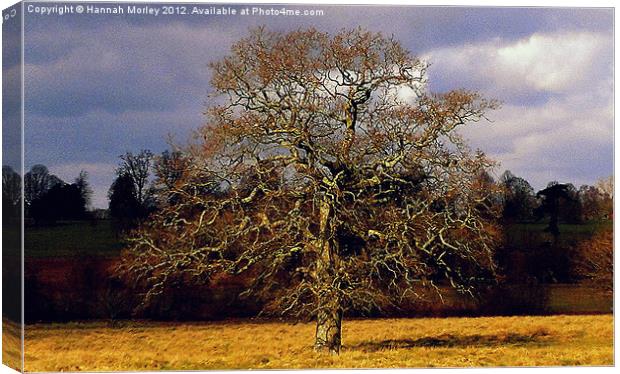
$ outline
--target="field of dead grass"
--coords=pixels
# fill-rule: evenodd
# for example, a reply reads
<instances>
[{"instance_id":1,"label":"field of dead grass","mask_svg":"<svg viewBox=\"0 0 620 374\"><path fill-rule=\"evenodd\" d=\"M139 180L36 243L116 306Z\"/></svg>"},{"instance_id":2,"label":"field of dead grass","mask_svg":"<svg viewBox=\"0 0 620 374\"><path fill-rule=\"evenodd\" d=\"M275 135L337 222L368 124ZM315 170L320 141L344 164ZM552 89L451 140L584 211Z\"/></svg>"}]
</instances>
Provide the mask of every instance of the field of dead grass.
<instances>
[{"instance_id":1,"label":"field of dead grass","mask_svg":"<svg viewBox=\"0 0 620 374\"><path fill-rule=\"evenodd\" d=\"M2 323L2 363L14 369L18 370L21 366L21 332L18 324L3 318Z\"/></svg>"},{"instance_id":2,"label":"field of dead grass","mask_svg":"<svg viewBox=\"0 0 620 374\"><path fill-rule=\"evenodd\" d=\"M25 367L27 371L69 371L234 369L360 368L456 367L507 366L608 365L613 365L613 315L587 316L382 319L346 320L343 324L343 350L338 357L314 353L312 349L314 324L306 323L294 325L280 322L244 321L231 321L200 323L175 323L127 322L116 328L110 328L105 322L31 325L26 326Z\"/></svg>"}]
</instances>

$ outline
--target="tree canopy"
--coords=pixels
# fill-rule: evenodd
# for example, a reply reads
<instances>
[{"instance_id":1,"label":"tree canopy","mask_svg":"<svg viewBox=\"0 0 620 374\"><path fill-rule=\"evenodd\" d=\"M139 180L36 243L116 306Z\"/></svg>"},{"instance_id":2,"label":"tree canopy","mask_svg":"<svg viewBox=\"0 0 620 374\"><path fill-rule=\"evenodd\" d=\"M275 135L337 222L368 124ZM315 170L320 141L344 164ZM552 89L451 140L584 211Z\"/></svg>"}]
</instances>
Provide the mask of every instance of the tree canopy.
<instances>
[{"instance_id":1,"label":"tree canopy","mask_svg":"<svg viewBox=\"0 0 620 374\"><path fill-rule=\"evenodd\" d=\"M312 29L281 33L259 28L232 46L229 56L211 65L215 95L207 112L208 123L198 131L198 140L185 150L183 172L166 186L175 196L134 233L124 257L123 270L148 287L145 301L173 285L189 280L207 282L222 273L247 274L252 280L247 292L270 301L266 309L294 316L309 316L317 319L315 348L338 353L341 346L341 318L346 310L370 311L401 299L423 288L445 282L464 292L471 292L480 281L493 277L493 251L498 232L495 220L500 211L493 195L499 192L484 176L493 163L482 152L471 150L456 129L484 119L485 112L498 104L482 98L477 93L461 90L436 95L426 90L426 64L406 51L395 39L359 29L345 30L333 35Z\"/></svg>"}]
</instances>

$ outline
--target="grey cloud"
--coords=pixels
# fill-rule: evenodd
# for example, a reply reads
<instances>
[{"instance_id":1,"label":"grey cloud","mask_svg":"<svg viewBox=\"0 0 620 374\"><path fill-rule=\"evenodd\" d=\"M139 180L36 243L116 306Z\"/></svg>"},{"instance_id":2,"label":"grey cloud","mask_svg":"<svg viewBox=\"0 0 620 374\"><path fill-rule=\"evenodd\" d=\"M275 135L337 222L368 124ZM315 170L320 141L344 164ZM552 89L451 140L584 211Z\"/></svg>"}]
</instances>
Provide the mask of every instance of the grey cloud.
<instances>
[{"instance_id":1,"label":"grey cloud","mask_svg":"<svg viewBox=\"0 0 620 374\"><path fill-rule=\"evenodd\" d=\"M173 110L190 97L207 97L209 77L208 62L224 54L225 49L231 42L230 35L216 29L206 28L202 30L191 29L181 24L172 24L164 27L135 27L112 25L95 33L89 32L67 35L75 43L57 58L42 62L42 58L26 59L26 82L27 110L31 113L65 117L84 114L93 110L101 110L113 113L120 113L133 110L163 112ZM40 34L28 44L28 49L34 56L46 53L36 49L40 46L47 46L45 38ZM60 36L49 36L51 42Z\"/></svg>"},{"instance_id":2,"label":"grey cloud","mask_svg":"<svg viewBox=\"0 0 620 374\"><path fill-rule=\"evenodd\" d=\"M126 112L121 115L104 112L92 112L79 116L64 118L53 118L35 115L29 116L26 125L26 169L39 162L48 165L50 169L66 181L70 181L77 176L80 170L86 170L90 176L89 180L94 191L93 207L107 207L107 192L113 180L112 166L118 164L118 156L128 151L135 151L141 149L149 149L158 154L169 147L167 134L174 135L173 140L179 144L185 144L191 133L203 123L204 119L201 113L201 104L189 107L181 107L175 112Z\"/></svg>"},{"instance_id":3,"label":"grey cloud","mask_svg":"<svg viewBox=\"0 0 620 374\"><path fill-rule=\"evenodd\" d=\"M127 112L122 115L104 112L92 112L79 117L63 118L53 118L42 116L29 116L26 121L25 134L27 140L26 149L26 164L47 163L63 163L73 160L84 162L116 161L118 156L129 150L148 148L154 151L163 151L167 146L167 134L176 135L178 142L184 142L204 121L200 105L180 107L178 112Z\"/></svg>"},{"instance_id":4,"label":"grey cloud","mask_svg":"<svg viewBox=\"0 0 620 374\"><path fill-rule=\"evenodd\" d=\"M36 17L26 23L27 100L26 115L26 166L41 162L74 178L80 165L116 165L118 154L146 147L158 153L167 147L166 136L173 133L181 144L204 120L202 113L209 89L209 61L220 59L235 41L247 33L248 28L264 24L273 29L282 31L312 26L329 31L358 26L393 35L415 54L431 56L436 52L462 51L469 46L491 51L493 45L511 45L534 34L590 33L610 37L613 24L613 11L601 9L541 8L455 8L301 5L300 8L322 8L327 12L325 17L306 18L252 17L246 18L188 17L62 17ZM431 88L440 91L461 87L478 89L487 95L505 100L505 108L490 115L496 122L491 126L481 124L465 132L473 145L481 148L502 162L504 166L540 185L551 179L574 177L576 184L610 174L613 120L609 111L613 82L608 81L613 46L605 45L599 52L600 60L588 68L580 82L558 90L541 89L529 84L518 85L510 81L519 78L506 72L494 73L496 66L492 60L478 57L458 58L448 55L434 61L430 71ZM91 182L96 192L97 206L106 206L105 194L112 180L102 168L91 168ZM578 131L566 139L562 131L568 122L575 128L575 121L588 122L595 138ZM529 148L521 143L528 137L554 144ZM544 149L554 150L549 156Z\"/></svg>"},{"instance_id":5,"label":"grey cloud","mask_svg":"<svg viewBox=\"0 0 620 374\"><path fill-rule=\"evenodd\" d=\"M508 169L527 179L538 189L543 188L551 179L577 184L591 184L599 179L613 174L613 105L611 99L597 101L588 95L575 95L561 99L554 99L547 103L533 107L509 106L488 115L493 119L493 123L482 123L462 131L474 147L482 149L494 159L501 163L500 171Z\"/></svg>"},{"instance_id":6,"label":"grey cloud","mask_svg":"<svg viewBox=\"0 0 620 374\"><path fill-rule=\"evenodd\" d=\"M590 184L613 173L613 45L610 33L571 32L536 33L519 40L507 41L500 39L429 51L428 57L437 60L430 70L430 79L440 80L436 87L447 88L452 85L481 91L485 96L502 99L504 107L489 114L493 124L481 124L462 130L472 145L482 150L501 163L501 170L508 169L527 179L539 190L552 180L582 184Z\"/></svg>"}]
</instances>

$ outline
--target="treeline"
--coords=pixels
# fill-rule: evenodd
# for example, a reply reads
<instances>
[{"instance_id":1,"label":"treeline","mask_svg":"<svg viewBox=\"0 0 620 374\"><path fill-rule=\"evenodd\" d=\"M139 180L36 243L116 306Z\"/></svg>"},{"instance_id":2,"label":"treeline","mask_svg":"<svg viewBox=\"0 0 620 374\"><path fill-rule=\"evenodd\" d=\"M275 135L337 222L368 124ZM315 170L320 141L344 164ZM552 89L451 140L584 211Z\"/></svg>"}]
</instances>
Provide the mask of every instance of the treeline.
<instances>
[{"instance_id":1,"label":"treeline","mask_svg":"<svg viewBox=\"0 0 620 374\"><path fill-rule=\"evenodd\" d=\"M496 180L488 174L481 177L485 184L494 184L500 187L497 197L502 208L502 219L504 224L550 221L550 231L556 232L558 223L579 224L589 222L609 220L613 219L613 177L608 177L600 180L593 185L583 185L578 188L570 183L549 182L546 188L536 192L528 181L521 177L515 175L510 171L506 171ZM116 177L109 190L109 210L110 216L121 222L123 227L130 228L153 212L166 204L174 203L174 184L181 176L189 161L180 151L166 151L159 155L154 155L150 150L142 150L138 153L128 152L120 157L120 163L116 171ZM210 181L202 181L205 186Z\"/></svg>"},{"instance_id":2,"label":"treeline","mask_svg":"<svg viewBox=\"0 0 620 374\"><path fill-rule=\"evenodd\" d=\"M137 153L127 152L119 157L120 161L118 166L115 170L116 176L109 189L108 196L109 205L107 210L93 209L91 203L93 192L88 181L88 173L82 170L71 184L50 173L46 165L36 164L23 177L24 191L24 211L26 220L30 223L41 225L53 224L62 221L87 220L105 218L113 218L119 231L126 231L135 227L144 219L159 208L166 198L161 196L164 189L169 189L181 173L185 161L180 152L166 151L159 155L154 155L150 150L142 150ZM18 219L21 215L21 205L22 177L9 166L3 166L2 177L3 217Z\"/></svg>"},{"instance_id":3,"label":"treeline","mask_svg":"<svg viewBox=\"0 0 620 374\"><path fill-rule=\"evenodd\" d=\"M509 171L505 171L496 182L502 187L503 217L505 223L540 221L545 218L552 220L551 225L559 222L577 224L592 221L608 220L613 218L613 177L601 179L594 185L583 185L578 189L571 183L564 184L553 181L548 183L547 187L536 193L527 180L513 174Z\"/></svg>"},{"instance_id":4,"label":"treeline","mask_svg":"<svg viewBox=\"0 0 620 374\"><path fill-rule=\"evenodd\" d=\"M90 209L92 190L88 182L88 173L82 170L72 183L65 182L60 178L50 173L46 166L38 164L33 166L24 176L24 213L27 220L37 224L52 224L58 221L75 220L82 220L92 218L92 213ZM5 217L15 217L20 215L21 185L21 176L9 166L3 166L2 178L3 182L3 208Z\"/></svg>"},{"instance_id":5,"label":"treeline","mask_svg":"<svg viewBox=\"0 0 620 374\"><path fill-rule=\"evenodd\" d=\"M498 185L500 192L496 198L501 202L503 224L549 221L548 231L557 236L558 223L578 224L613 219L613 177L604 178L592 185L583 185L577 188L571 183L550 182L545 189L536 192L528 181L506 170L496 181L488 174L483 177L484 183ZM169 193L188 165L188 160L179 151L165 151L158 156L147 150L142 150L137 153L128 152L120 156L120 163L116 170L116 176L108 192L109 205L108 214L118 222L121 229L130 229L165 204L173 202L175 198ZM83 171L69 184L50 172L45 165L35 165L24 175L24 200L26 217L40 224L66 220L78 220L92 218L91 200L93 192L89 185L87 172ZM8 219L19 216L19 206L21 194L21 176L9 166L2 166L2 196L4 207L3 216Z\"/></svg>"},{"instance_id":6,"label":"treeline","mask_svg":"<svg viewBox=\"0 0 620 374\"><path fill-rule=\"evenodd\" d=\"M613 219L613 177L604 178L591 185L583 185L577 188L572 184L553 181L540 191L535 191L528 181L506 170L496 181L489 175L483 176L485 183L498 185L501 191L497 197L502 207L502 219L504 224L549 221L548 231L557 236L559 223L577 224L609 220ZM128 152L120 156L119 166L115 170L116 176L108 192L109 205L107 213L117 222L120 230L131 229L163 205L173 202L175 198L170 193L174 184L181 176L189 161L178 151L165 151L158 156L147 150L142 150L137 153ZM69 184L50 172L45 165L34 165L24 177L24 200L26 217L37 223L53 223L60 220L78 220L92 218L91 200L92 192L88 182L88 175L84 170ZM21 192L21 176L9 166L4 166L2 176L2 196L5 216L18 215Z\"/></svg>"},{"instance_id":7,"label":"treeline","mask_svg":"<svg viewBox=\"0 0 620 374\"><path fill-rule=\"evenodd\" d=\"M500 176L497 182L501 188L503 242L497 247L496 260L499 270L499 289L509 289L515 285L529 285L532 292L518 295L519 300L515 304L526 308L528 312L544 311L546 300L538 285L545 284L570 284L583 283L611 294L613 287L613 177L604 178L591 185L583 185L578 188L569 183L550 182L544 189L536 192L526 180L507 171ZM504 296L513 297L514 293L505 291Z\"/></svg>"}]
</instances>

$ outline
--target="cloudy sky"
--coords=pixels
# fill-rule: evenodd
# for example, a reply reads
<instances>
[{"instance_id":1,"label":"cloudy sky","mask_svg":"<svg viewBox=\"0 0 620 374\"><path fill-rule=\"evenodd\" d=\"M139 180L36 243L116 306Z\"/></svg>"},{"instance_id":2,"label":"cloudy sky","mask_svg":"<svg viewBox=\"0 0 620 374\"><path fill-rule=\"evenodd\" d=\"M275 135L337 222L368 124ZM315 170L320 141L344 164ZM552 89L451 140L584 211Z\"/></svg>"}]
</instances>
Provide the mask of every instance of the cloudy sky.
<instances>
[{"instance_id":1,"label":"cloudy sky","mask_svg":"<svg viewBox=\"0 0 620 374\"><path fill-rule=\"evenodd\" d=\"M481 149L501 163L496 175L507 169L528 180L537 190L552 180L588 185L613 173L613 13L612 9L530 8L387 7L371 6L345 7L319 5L297 7L301 9L323 9L323 17L225 16L162 16L66 14L62 16L27 13L25 26L26 168L41 162L65 181L72 181L81 170L88 171L95 193L93 206L107 207L107 194L120 153L147 148L158 153L166 149L169 135L181 143L204 122L203 112L208 99L210 74L207 64L223 57L233 42L247 34L248 28L259 25L282 31L311 26L328 31L357 26L394 35L408 50L430 62L429 77L431 90L439 92L457 88L473 89L503 102L502 108L488 114L493 123L476 125L464 131L471 145Z\"/></svg>"}]
</instances>

